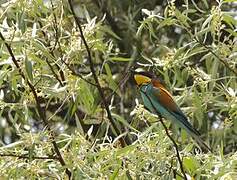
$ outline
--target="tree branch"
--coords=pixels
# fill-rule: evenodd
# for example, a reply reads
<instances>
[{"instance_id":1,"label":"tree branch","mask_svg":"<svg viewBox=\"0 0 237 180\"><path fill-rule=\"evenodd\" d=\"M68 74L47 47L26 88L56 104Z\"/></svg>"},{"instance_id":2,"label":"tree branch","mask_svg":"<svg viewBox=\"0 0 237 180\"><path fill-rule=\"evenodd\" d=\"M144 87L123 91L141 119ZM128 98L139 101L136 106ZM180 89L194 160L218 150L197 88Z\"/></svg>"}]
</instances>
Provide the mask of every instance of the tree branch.
<instances>
[{"instance_id":1,"label":"tree branch","mask_svg":"<svg viewBox=\"0 0 237 180\"><path fill-rule=\"evenodd\" d=\"M180 165L181 173L182 171L183 177L186 180L187 180L187 179L183 165L183 163L181 159L180 152L179 154L178 146L174 139L173 138L170 134L169 131L164 122L162 119L161 115L160 114L156 109L156 108L152 102L150 98L146 93L147 92L141 91L148 99L150 103L151 104L153 109L154 109L156 114L159 118L160 121L162 125L165 130L166 134L172 142L175 148L176 154L176 156Z\"/></svg>"},{"instance_id":2,"label":"tree branch","mask_svg":"<svg viewBox=\"0 0 237 180\"><path fill-rule=\"evenodd\" d=\"M61 69L57 63L55 63L55 65L57 69L59 72L61 79L60 79L58 75L55 71L53 67L47 58L46 57L46 62L48 65L51 71L56 79L60 84L63 87L65 84L65 79L63 71ZM40 21L38 22L41 28L41 31L44 37L46 38L47 34L46 36L46 31L45 33L42 29L43 26L41 22ZM55 56L52 49L51 51L50 49L49 53L54 57L55 57ZM50 46L50 42L46 42L46 43L48 47ZM55 36L56 40L58 39L57 35ZM56 41L54 46L56 46L56 43L59 41Z\"/></svg>"},{"instance_id":3,"label":"tree branch","mask_svg":"<svg viewBox=\"0 0 237 180\"><path fill-rule=\"evenodd\" d=\"M212 49L202 42L196 37L193 38L197 41L195 42L197 42L202 46L204 47L212 54L222 63L231 71L237 76L237 69L235 69L231 68L229 64L228 65L227 61L219 57Z\"/></svg>"},{"instance_id":4,"label":"tree branch","mask_svg":"<svg viewBox=\"0 0 237 180\"><path fill-rule=\"evenodd\" d=\"M79 18L77 17L73 8L72 0L68 0L70 7L72 13L79 30L83 43L85 46L87 52L89 64L90 64L90 69L92 73L95 83L97 86L97 88L102 99L103 104L105 107L107 114L109 120L112 126L112 127L115 131L117 136L121 134L121 133L116 124L111 114L108 103L107 102L103 91L98 79L97 75L95 71L94 66L90 49L84 36L84 35L80 22ZM121 137L119 140L121 144L122 147L125 147L126 145L126 144L123 138Z\"/></svg>"},{"instance_id":5,"label":"tree branch","mask_svg":"<svg viewBox=\"0 0 237 180\"><path fill-rule=\"evenodd\" d=\"M30 89L33 95L36 102L36 107L40 117L43 120L44 124L51 133L51 130L48 124L46 117L45 111L43 107L41 106L40 101L37 94L36 90L32 83L25 77L24 73L23 73L21 68L16 59L10 46L5 40L5 39L0 31L0 37L4 43L7 48L8 51L12 59L12 60L16 67L18 71L21 76L26 82ZM58 159L62 166L66 166L66 164L61 154L56 142L53 134L52 133L53 137L52 144L54 148L54 150L58 157ZM69 169L67 168L65 168L67 176L68 174L69 180L71 177L71 173Z\"/></svg>"},{"instance_id":6,"label":"tree branch","mask_svg":"<svg viewBox=\"0 0 237 180\"><path fill-rule=\"evenodd\" d=\"M198 39L198 37L193 34L191 29L184 24L180 24L183 25L180 27L184 27L184 28L188 33L190 36L194 38L194 40L202 46L214 56L223 64L224 64L225 67L231 71L237 76L237 69L235 69L231 67L230 66L227 61L218 56L212 49Z\"/></svg>"}]
</instances>

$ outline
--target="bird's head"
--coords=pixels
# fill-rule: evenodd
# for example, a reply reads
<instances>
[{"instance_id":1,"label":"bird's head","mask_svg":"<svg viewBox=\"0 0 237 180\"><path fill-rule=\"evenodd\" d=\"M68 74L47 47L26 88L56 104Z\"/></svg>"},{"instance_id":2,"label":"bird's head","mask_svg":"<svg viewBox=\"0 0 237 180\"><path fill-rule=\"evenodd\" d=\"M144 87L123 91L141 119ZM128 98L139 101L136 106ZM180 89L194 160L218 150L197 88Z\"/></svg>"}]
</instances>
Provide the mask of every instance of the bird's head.
<instances>
[{"instance_id":1,"label":"bird's head","mask_svg":"<svg viewBox=\"0 0 237 180\"><path fill-rule=\"evenodd\" d=\"M158 78L153 74L149 72L145 72L143 71L141 72L134 72L134 76L133 74L136 84L138 85L136 86L146 85L150 83L152 83L153 86L158 87L166 87L165 83L159 78Z\"/></svg>"},{"instance_id":2,"label":"bird's head","mask_svg":"<svg viewBox=\"0 0 237 180\"><path fill-rule=\"evenodd\" d=\"M154 75L148 72L135 72L134 74L134 78L137 85L139 86L151 83L153 78L154 78Z\"/></svg>"}]
</instances>

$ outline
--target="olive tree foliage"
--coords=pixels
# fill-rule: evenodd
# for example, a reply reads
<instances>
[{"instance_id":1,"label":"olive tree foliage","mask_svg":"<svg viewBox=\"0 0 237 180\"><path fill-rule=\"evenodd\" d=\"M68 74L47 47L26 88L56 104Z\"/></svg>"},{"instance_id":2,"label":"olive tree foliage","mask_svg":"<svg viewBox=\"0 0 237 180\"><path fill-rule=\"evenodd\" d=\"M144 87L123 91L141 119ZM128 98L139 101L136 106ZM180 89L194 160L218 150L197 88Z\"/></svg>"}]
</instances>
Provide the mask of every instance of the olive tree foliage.
<instances>
[{"instance_id":1,"label":"olive tree foliage","mask_svg":"<svg viewBox=\"0 0 237 180\"><path fill-rule=\"evenodd\" d=\"M131 76L131 70L138 69L152 72L164 81L175 99L196 129L202 134L201 138L210 146L213 152L203 153L185 132L173 127L168 120L164 121L178 145L186 176L198 179L235 179L237 175L237 90L237 60L237 25L236 0L193 0L151 1L133 0L128 1L96 0L31 0L0 0L0 134L1 139L0 154L1 177L14 179L25 178L64 178L71 175L75 179L107 178L112 179L158 178L163 179L182 179L183 175L172 144L158 118L145 110L136 87Z\"/></svg>"}]
</instances>

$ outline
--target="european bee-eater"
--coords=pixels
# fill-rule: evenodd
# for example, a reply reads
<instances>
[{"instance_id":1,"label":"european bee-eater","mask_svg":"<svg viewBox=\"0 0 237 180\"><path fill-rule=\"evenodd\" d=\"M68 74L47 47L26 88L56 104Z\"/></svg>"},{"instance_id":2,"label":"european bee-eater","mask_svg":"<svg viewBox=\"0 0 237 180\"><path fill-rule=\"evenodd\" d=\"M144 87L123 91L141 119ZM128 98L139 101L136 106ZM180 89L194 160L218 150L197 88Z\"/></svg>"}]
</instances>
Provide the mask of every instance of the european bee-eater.
<instances>
[{"instance_id":1,"label":"european bee-eater","mask_svg":"<svg viewBox=\"0 0 237 180\"><path fill-rule=\"evenodd\" d=\"M186 130L188 134L192 136L197 142L198 144L207 150L211 151L211 150L200 137L200 133L195 129L192 126L189 122L187 118L173 99L172 96L161 81L153 75L147 72L135 72L134 74L134 78L139 88L144 105L149 111L157 115L161 115L163 118L171 120L172 123Z\"/></svg>"}]
</instances>

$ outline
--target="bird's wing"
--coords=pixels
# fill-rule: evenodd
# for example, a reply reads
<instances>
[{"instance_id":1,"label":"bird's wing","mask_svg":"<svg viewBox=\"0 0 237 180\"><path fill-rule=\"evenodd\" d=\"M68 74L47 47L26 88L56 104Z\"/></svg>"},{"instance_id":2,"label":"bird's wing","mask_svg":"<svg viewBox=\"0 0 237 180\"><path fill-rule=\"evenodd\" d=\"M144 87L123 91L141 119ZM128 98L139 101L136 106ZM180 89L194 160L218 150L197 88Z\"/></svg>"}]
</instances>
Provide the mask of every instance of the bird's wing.
<instances>
[{"instance_id":1,"label":"bird's wing","mask_svg":"<svg viewBox=\"0 0 237 180\"><path fill-rule=\"evenodd\" d=\"M173 99L171 94L170 94L168 90L167 90L161 85L159 85L153 84L153 94L157 99L162 106L165 107L167 107L165 108L169 111L180 113L184 114L182 112Z\"/></svg>"},{"instance_id":2,"label":"bird's wing","mask_svg":"<svg viewBox=\"0 0 237 180\"><path fill-rule=\"evenodd\" d=\"M192 126L189 122L187 118L183 113L179 107L177 105L173 99L171 95L164 87L160 86L155 86L151 84L149 84L141 87L141 92L145 106L146 105L147 109L151 111L152 112L154 108L157 115L160 114L164 117L168 119L169 118L176 124L185 129L197 142L197 143L205 149L211 152L211 150L207 144L200 138L200 133L194 128Z\"/></svg>"},{"instance_id":3,"label":"bird's wing","mask_svg":"<svg viewBox=\"0 0 237 180\"><path fill-rule=\"evenodd\" d=\"M193 128L191 124L189 122L187 118L178 106L173 99L171 94L161 85L158 87L154 87L153 85L153 94L157 99L157 100L161 106L162 106L174 116L181 124L181 125L189 131L199 136L200 134L197 130Z\"/></svg>"},{"instance_id":4,"label":"bird's wing","mask_svg":"<svg viewBox=\"0 0 237 180\"><path fill-rule=\"evenodd\" d=\"M144 89L146 90L141 92L148 98L143 98L147 100L151 101L147 103L144 102L144 104L152 104L150 108L147 109L152 109L155 107L153 106L158 106L158 109L154 108L156 109L156 113L160 113L159 111L159 107L161 107L167 111L168 113L174 117L173 119L175 123L179 124L182 128L186 129L190 134L198 143L201 146L206 150L212 152L212 151L208 145L200 138L200 133L194 128L192 126L189 122L187 118L178 106L173 99L171 95L162 85L156 86L153 85L155 84L150 84Z\"/></svg>"}]
</instances>

